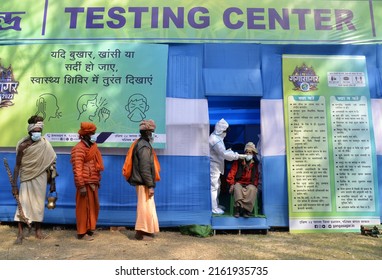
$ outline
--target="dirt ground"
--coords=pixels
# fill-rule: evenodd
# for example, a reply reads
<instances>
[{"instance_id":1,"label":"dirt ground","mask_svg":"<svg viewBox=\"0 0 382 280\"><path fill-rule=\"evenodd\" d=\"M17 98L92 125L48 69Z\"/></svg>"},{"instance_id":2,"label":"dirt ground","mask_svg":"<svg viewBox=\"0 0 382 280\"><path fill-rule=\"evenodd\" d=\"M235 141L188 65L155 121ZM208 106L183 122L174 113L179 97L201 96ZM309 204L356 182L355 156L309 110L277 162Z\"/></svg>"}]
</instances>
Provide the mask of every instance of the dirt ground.
<instances>
[{"instance_id":1,"label":"dirt ground","mask_svg":"<svg viewBox=\"0 0 382 280\"><path fill-rule=\"evenodd\" d=\"M36 239L32 230L24 240L22 245L15 245L17 227L12 224L0 224L0 260L153 260L382 260L382 238L361 235L361 233L332 233L292 234L285 230L270 230L266 235L255 231L229 231L217 231L215 235L204 238L182 235L178 229L174 228L169 229L163 228L153 241L138 241L134 239L134 229L122 227L114 230L110 228L98 228L94 241L85 241L76 239L76 232L74 227L53 226L44 226L43 231L47 238L42 240ZM25 230L26 236L29 230Z\"/></svg>"}]
</instances>

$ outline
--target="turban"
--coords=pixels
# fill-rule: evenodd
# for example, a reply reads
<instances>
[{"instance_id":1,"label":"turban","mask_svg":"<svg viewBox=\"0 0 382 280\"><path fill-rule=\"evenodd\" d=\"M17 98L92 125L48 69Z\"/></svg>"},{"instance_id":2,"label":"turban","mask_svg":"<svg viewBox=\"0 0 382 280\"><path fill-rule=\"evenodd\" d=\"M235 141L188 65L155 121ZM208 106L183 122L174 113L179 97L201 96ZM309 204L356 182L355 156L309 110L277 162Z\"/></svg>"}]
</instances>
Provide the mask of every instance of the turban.
<instances>
[{"instance_id":1,"label":"turban","mask_svg":"<svg viewBox=\"0 0 382 280\"><path fill-rule=\"evenodd\" d=\"M79 131L78 130L78 134L82 136L86 135L93 134L95 133L97 128L96 127L93 123L89 122L81 122L81 127Z\"/></svg>"},{"instance_id":2,"label":"turban","mask_svg":"<svg viewBox=\"0 0 382 280\"><path fill-rule=\"evenodd\" d=\"M155 130L156 126L154 121L152 120L142 120L139 126L139 130Z\"/></svg>"},{"instance_id":3,"label":"turban","mask_svg":"<svg viewBox=\"0 0 382 280\"><path fill-rule=\"evenodd\" d=\"M249 142L245 145L244 152L248 151L252 151L250 152L257 154L258 152L256 148L254 143L253 142Z\"/></svg>"},{"instance_id":4,"label":"turban","mask_svg":"<svg viewBox=\"0 0 382 280\"><path fill-rule=\"evenodd\" d=\"M33 123L28 125L28 132L29 132L36 128L41 128L42 131L44 125L42 121L40 121L38 122L33 124Z\"/></svg>"}]
</instances>

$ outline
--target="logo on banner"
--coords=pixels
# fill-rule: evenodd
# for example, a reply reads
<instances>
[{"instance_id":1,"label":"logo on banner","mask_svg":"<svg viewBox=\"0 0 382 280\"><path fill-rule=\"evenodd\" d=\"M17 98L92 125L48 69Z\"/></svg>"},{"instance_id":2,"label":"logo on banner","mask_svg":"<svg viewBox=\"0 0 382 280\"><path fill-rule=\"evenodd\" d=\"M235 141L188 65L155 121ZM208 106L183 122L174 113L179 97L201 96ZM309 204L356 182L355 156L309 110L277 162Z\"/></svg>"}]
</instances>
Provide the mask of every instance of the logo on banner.
<instances>
[{"instance_id":1,"label":"logo on banner","mask_svg":"<svg viewBox=\"0 0 382 280\"><path fill-rule=\"evenodd\" d=\"M294 88L293 90L299 91L306 92L317 90L317 86L319 82L319 76L317 76L313 68L314 67L308 67L304 62L299 68L297 65L293 72L293 74L289 76L289 81L293 82Z\"/></svg>"},{"instance_id":2,"label":"logo on banner","mask_svg":"<svg viewBox=\"0 0 382 280\"><path fill-rule=\"evenodd\" d=\"M14 97L14 94L17 94L17 88L19 84L19 82L14 79L12 67L10 66L6 68L0 64L0 108L15 105L12 101Z\"/></svg>"}]
</instances>

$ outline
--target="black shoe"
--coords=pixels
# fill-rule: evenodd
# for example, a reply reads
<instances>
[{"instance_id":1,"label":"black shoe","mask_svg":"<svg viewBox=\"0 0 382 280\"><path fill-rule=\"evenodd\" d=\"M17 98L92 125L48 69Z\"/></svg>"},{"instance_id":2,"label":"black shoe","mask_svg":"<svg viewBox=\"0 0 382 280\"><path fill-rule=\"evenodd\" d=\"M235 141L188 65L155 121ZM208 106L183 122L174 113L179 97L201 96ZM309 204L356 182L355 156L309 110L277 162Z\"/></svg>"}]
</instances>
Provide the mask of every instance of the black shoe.
<instances>
[{"instance_id":1,"label":"black shoe","mask_svg":"<svg viewBox=\"0 0 382 280\"><path fill-rule=\"evenodd\" d=\"M239 218L240 216L240 209L241 211L240 206L235 206L234 211L235 211L233 215L235 218Z\"/></svg>"},{"instance_id":2,"label":"black shoe","mask_svg":"<svg viewBox=\"0 0 382 280\"><path fill-rule=\"evenodd\" d=\"M143 240L143 236L144 237L141 231L136 231L135 235L135 239L138 240Z\"/></svg>"},{"instance_id":3,"label":"black shoe","mask_svg":"<svg viewBox=\"0 0 382 280\"><path fill-rule=\"evenodd\" d=\"M244 219L245 218L249 218L251 215L251 213L250 212L245 210L243 214Z\"/></svg>"},{"instance_id":4,"label":"black shoe","mask_svg":"<svg viewBox=\"0 0 382 280\"><path fill-rule=\"evenodd\" d=\"M77 237L79 240L92 241L95 239L93 237L88 235L89 234L78 234Z\"/></svg>"},{"instance_id":5,"label":"black shoe","mask_svg":"<svg viewBox=\"0 0 382 280\"><path fill-rule=\"evenodd\" d=\"M234 212L235 210L234 215L235 218L239 218L240 214L240 207L238 206L234 208Z\"/></svg>"}]
</instances>

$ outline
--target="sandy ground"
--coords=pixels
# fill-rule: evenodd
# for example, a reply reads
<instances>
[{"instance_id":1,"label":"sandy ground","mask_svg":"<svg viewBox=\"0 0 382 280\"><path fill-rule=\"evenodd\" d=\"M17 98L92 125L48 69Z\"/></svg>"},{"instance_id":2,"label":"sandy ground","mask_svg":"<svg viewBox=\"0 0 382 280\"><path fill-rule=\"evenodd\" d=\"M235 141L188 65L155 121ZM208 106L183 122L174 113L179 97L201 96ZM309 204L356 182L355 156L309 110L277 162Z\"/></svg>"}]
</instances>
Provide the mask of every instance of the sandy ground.
<instances>
[{"instance_id":1,"label":"sandy ground","mask_svg":"<svg viewBox=\"0 0 382 280\"><path fill-rule=\"evenodd\" d=\"M76 239L76 232L73 227L51 226L46 226L42 229L47 239L40 240L35 238L34 231L29 232L21 245L15 245L17 227L13 224L0 224L0 260L382 260L382 238L361 235L361 233L332 233L292 234L284 230L272 230L265 234L261 234L255 231L242 231L240 235L238 231L217 231L214 236L203 238L183 235L176 229L164 229L151 241L138 241L134 239L134 230L130 228L119 228L115 231L108 228L98 228L94 241L85 241Z\"/></svg>"}]
</instances>

